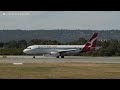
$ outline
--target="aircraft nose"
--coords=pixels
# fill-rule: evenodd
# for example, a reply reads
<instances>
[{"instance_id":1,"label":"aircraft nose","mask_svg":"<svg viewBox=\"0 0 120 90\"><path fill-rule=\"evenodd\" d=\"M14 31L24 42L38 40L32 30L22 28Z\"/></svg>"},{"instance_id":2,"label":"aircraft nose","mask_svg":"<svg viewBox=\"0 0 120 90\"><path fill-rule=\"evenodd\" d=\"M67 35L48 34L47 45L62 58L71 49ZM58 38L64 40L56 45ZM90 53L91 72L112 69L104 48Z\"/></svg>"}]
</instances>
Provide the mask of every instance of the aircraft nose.
<instances>
[{"instance_id":1,"label":"aircraft nose","mask_svg":"<svg viewBox=\"0 0 120 90\"><path fill-rule=\"evenodd\" d=\"M31 54L31 50L27 49L25 49L22 51L26 54Z\"/></svg>"},{"instance_id":2,"label":"aircraft nose","mask_svg":"<svg viewBox=\"0 0 120 90\"><path fill-rule=\"evenodd\" d=\"M27 53L28 50L24 49L23 52L26 53Z\"/></svg>"}]
</instances>

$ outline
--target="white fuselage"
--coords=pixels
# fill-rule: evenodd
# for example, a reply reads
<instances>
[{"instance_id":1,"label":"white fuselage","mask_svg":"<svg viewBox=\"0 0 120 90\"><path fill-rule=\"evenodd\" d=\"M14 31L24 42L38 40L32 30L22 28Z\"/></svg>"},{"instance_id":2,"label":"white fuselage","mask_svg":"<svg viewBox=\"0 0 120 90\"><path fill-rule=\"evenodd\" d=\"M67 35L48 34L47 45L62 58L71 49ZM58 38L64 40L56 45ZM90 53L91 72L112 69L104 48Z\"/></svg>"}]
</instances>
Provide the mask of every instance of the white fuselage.
<instances>
[{"instance_id":1,"label":"white fuselage","mask_svg":"<svg viewBox=\"0 0 120 90\"><path fill-rule=\"evenodd\" d=\"M66 52L69 53L79 53L82 49L84 46L85 45L33 45L31 46L30 46L25 49L24 50L23 52L27 54L49 54L51 52L57 52L63 50L70 50L75 49L77 50Z\"/></svg>"}]
</instances>

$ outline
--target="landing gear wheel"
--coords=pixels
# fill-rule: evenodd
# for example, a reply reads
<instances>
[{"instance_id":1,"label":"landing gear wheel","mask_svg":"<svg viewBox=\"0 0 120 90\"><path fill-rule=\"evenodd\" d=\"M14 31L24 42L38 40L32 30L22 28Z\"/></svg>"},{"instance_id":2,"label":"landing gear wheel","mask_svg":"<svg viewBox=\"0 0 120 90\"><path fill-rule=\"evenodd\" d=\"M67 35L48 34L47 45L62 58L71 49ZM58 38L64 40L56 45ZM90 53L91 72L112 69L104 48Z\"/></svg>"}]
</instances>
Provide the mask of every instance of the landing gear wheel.
<instances>
[{"instance_id":1,"label":"landing gear wheel","mask_svg":"<svg viewBox=\"0 0 120 90\"><path fill-rule=\"evenodd\" d=\"M35 58L35 56L32 57Z\"/></svg>"},{"instance_id":2,"label":"landing gear wheel","mask_svg":"<svg viewBox=\"0 0 120 90\"><path fill-rule=\"evenodd\" d=\"M64 58L64 56L61 56L61 58Z\"/></svg>"},{"instance_id":3,"label":"landing gear wheel","mask_svg":"<svg viewBox=\"0 0 120 90\"><path fill-rule=\"evenodd\" d=\"M59 58L59 56L56 56L56 58Z\"/></svg>"}]
</instances>

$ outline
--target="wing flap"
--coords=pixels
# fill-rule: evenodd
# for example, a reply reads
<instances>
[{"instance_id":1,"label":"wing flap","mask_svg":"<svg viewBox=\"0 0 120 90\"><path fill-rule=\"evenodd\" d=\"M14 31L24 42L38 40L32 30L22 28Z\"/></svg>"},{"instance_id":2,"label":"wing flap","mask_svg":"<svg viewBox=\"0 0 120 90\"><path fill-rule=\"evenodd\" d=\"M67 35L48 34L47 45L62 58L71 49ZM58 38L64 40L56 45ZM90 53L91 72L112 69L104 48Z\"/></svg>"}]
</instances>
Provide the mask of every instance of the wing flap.
<instances>
[{"instance_id":1,"label":"wing flap","mask_svg":"<svg viewBox=\"0 0 120 90\"><path fill-rule=\"evenodd\" d=\"M72 51L76 51L76 49L69 49L67 50L57 50L58 53L63 53Z\"/></svg>"}]
</instances>

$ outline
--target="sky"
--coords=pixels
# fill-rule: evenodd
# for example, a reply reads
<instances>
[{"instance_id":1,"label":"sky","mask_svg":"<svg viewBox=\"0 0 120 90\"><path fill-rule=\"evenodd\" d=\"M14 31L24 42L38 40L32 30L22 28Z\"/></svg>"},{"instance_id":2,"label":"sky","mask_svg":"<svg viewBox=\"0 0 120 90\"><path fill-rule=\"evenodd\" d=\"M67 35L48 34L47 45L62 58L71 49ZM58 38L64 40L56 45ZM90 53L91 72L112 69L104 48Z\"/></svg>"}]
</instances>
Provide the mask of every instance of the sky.
<instances>
[{"instance_id":1,"label":"sky","mask_svg":"<svg viewBox=\"0 0 120 90\"><path fill-rule=\"evenodd\" d=\"M13 29L13 30L17 29L26 30L36 30L45 29L43 30L49 29L47 30L56 29L68 29L72 30L72 29L89 30L108 30L115 29L113 30L119 29L120 31L120 11L0 11L0 30L9 30Z\"/></svg>"}]
</instances>

